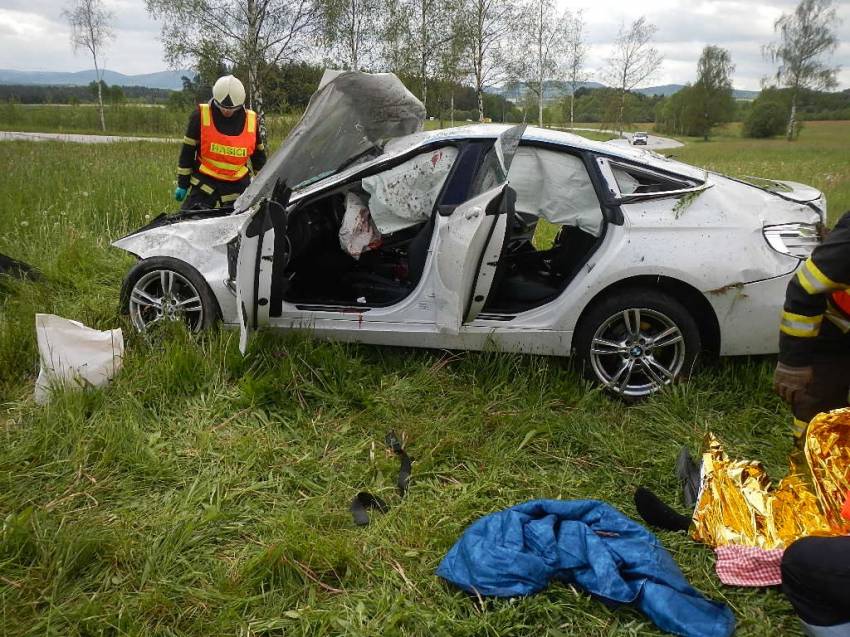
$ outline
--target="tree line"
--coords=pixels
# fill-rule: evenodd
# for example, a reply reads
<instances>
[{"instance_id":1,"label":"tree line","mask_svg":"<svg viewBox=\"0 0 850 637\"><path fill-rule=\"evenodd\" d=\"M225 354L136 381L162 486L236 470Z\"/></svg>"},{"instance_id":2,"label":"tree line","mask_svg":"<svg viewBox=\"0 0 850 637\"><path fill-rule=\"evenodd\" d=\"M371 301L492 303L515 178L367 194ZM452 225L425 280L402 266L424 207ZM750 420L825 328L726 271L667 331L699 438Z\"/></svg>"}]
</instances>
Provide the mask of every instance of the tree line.
<instances>
[{"instance_id":1,"label":"tree line","mask_svg":"<svg viewBox=\"0 0 850 637\"><path fill-rule=\"evenodd\" d=\"M456 102L470 95L458 87L470 87L475 97L475 121L487 119L488 88L509 85L524 87L524 103L500 97L501 120L514 108L530 121L527 95L536 96L537 123L544 124L546 82L557 81L569 85L569 123L575 122L579 87L594 75L588 66L587 28L581 13L559 8L554 0L145 0L147 11L163 24L161 35L167 61L174 67L191 64L199 73L188 81L202 86L223 72L234 72L245 81L249 105L263 117L268 107L297 103L308 80L316 86L312 62L321 58L324 66L355 70L396 72L422 101L431 117L456 112ZM764 55L776 65L775 83L790 90L787 138L795 137L800 91L834 88L837 69L828 65L828 56L837 48L835 0L801 0L792 14L785 14L773 25L778 39L764 47ZM664 60L652 42L658 28L642 16L621 26L604 66L594 74L608 86L605 120L621 131L626 124L635 89L649 82L658 72ZM697 79L658 113L662 128L707 136L713 127L730 117L732 64L728 51L716 46L706 46L697 68ZM72 0L65 14L71 24L73 46L89 52L99 73L98 59L112 36L109 13L101 0Z\"/></svg>"},{"instance_id":2,"label":"tree line","mask_svg":"<svg viewBox=\"0 0 850 637\"><path fill-rule=\"evenodd\" d=\"M66 104L70 105L97 102L97 87L95 81L86 86L62 85L0 85L0 100L5 101L13 100L23 104ZM101 97L105 103L116 105L125 103L166 104L173 92L167 89L161 89L138 86L107 85L104 81L101 87Z\"/></svg>"}]
</instances>

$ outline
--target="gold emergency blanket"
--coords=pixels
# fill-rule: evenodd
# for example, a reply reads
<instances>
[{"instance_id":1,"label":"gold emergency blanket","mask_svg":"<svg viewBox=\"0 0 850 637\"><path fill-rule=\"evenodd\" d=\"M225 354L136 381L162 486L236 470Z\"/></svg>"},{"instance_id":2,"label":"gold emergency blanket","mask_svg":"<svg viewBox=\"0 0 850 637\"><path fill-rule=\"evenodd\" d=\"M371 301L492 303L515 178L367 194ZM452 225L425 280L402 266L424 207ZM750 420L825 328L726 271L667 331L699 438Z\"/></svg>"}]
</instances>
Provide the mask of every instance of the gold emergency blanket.
<instances>
[{"instance_id":1,"label":"gold emergency blanket","mask_svg":"<svg viewBox=\"0 0 850 637\"><path fill-rule=\"evenodd\" d=\"M702 490L694 512L691 533L693 538L714 547L732 544L758 547L766 549L783 548L798 538L811 535L840 535L850 533L850 524L839 515L850 485L850 408L817 415L808 426L805 444L806 467L801 470L792 460L787 476L774 488L761 462L746 460L730 460L715 437L709 433L703 460Z\"/></svg>"}]
</instances>

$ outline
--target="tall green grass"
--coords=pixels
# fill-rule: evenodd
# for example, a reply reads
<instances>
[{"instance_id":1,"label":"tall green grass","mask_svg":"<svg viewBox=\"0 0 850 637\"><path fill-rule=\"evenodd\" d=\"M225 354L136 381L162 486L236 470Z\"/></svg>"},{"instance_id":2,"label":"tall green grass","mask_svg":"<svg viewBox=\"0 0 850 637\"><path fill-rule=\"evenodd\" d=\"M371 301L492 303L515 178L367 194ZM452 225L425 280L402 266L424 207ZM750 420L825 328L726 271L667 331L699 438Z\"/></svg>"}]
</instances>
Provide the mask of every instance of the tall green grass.
<instances>
[{"instance_id":1,"label":"tall green grass","mask_svg":"<svg viewBox=\"0 0 850 637\"><path fill-rule=\"evenodd\" d=\"M689 140L684 148L664 151L683 161L735 176L753 176L798 181L818 188L826 194L831 221L835 222L841 214L850 208L850 122L842 121L806 122L798 140L789 143L783 138L759 140L738 137L739 125L730 125L709 141Z\"/></svg>"},{"instance_id":2,"label":"tall green grass","mask_svg":"<svg viewBox=\"0 0 850 637\"><path fill-rule=\"evenodd\" d=\"M763 458L772 474L782 475L790 447L787 410L770 391L771 360L741 359L712 365L686 383L631 408L604 395L557 359L496 353L456 353L322 343L302 334L256 338L247 357L238 354L236 334L216 329L194 338L178 327L145 337L135 334L116 308L120 280L133 261L108 243L175 204L171 199L176 147L149 143L91 145L16 142L2 147L14 158L0 187L0 252L29 261L44 272L41 282L0 281L0 634L7 635L660 635L645 618L630 609L611 609L568 586L557 585L531 598L477 603L434 577L435 566L466 526L480 515L532 498L601 498L635 517L631 494L640 483L653 486L671 503L678 498L672 463L680 444L696 450L705 431L716 431L734 455ZM37 364L34 328L35 312L54 312L101 328L122 326L128 343L124 369L104 390L61 394L41 408L30 400ZM791 608L778 591L723 588L714 575L712 551L677 533L659 534L694 586L733 606L741 635L799 635ZM732 166L743 172L811 180L762 147L754 146ZM402 435L415 462L409 495L402 501L393 490L398 461L382 444L390 427ZM366 528L355 528L348 512L349 500L362 488L383 496L392 507ZM709 144L685 148L704 161L730 167L732 159ZM846 183L848 166L838 163L836 183Z\"/></svg>"},{"instance_id":3,"label":"tall green grass","mask_svg":"<svg viewBox=\"0 0 850 637\"><path fill-rule=\"evenodd\" d=\"M23 105L11 102L0 103L0 130L32 132L102 134L98 108L94 105ZM106 133L114 135L167 137L182 139L185 132L191 110L157 106L147 106L135 104L105 106ZM300 115L296 113L284 115L269 114L266 119L268 138L275 145L279 144Z\"/></svg>"}]
</instances>

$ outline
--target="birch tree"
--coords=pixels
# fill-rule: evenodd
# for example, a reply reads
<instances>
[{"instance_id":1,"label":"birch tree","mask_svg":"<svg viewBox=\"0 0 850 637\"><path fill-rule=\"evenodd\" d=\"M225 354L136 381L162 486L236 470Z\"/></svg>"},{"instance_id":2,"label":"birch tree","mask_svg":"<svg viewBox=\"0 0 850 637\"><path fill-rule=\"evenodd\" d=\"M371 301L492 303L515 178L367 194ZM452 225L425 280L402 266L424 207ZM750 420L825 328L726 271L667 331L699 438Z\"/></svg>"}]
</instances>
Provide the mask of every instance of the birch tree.
<instances>
[{"instance_id":1,"label":"birch tree","mask_svg":"<svg viewBox=\"0 0 850 637\"><path fill-rule=\"evenodd\" d=\"M319 0L322 19L322 31L325 44L332 53L332 57L346 69L358 71L369 67L375 63L381 38L381 32L385 17L381 0Z\"/></svg>"},{"instance_id":2,"label":"birch tree","mask_svg":"<svg viewBox=\"0 0 850 637\"><path fill-rule=\"evenodd\" d=\"M659 52L652 45L652 39L658 28L646 20L645 16L640 16L628 28L621 26L614 44L613 52L603 73L606 82L618 90L619 102L616 108L615 124L621 136L623 131L627 93L654 76L662 64L663 59Z\"/></svg>"},{"instance_id":3,"label":"birch tree","mask_svg":"<svg viewBox=\"0 0 850 637\"><path fill-rule=\"evenodd\" d=\"M558 12L554 0L531 0L522 8L522 12L516 23L508 62L510 78L522 81L537 97L538 123L542 128L546 81L556 81L564 78L566 69L566 56L569 28L572 17L568 11Z\"/></svg>"},{"instance_id":4,"label":"birch tree","mask_svg":"<svg viewBox=\"0 0 850 637\"><path fill-rule=\"evenodd\" d=\"M75 0L72 5L62 11L63 18L67 20L71 28L71 41L74 52L85 49L91 54L95 68L99 114L102 131L106 130L102 91L102 82L103 71L98 62L108 41L114 37L110 24L113 17L112 13L105 8L101 0Z\"/></svg>"},{"instance_id":5,"label":"birch tree","mask_svg":"<svg viewBox=\"0 0 850 637\"><path fill-rule=\"evenodd\" d=\"M515 23L517 14L512 0L465 0L459 12L460 31L466 45L468 64L473 79L480 121L484 120L484 103L483 96L485 87L496 83L504 74L504 42Z\"/></svg>"},{"instance_id":6,"label":"birch tree","mask_svg":"<svg viewBox=\"0 0 850 637\"><path fill-rule=\"evenodd\" d=\"M565 52L566 60L566 74L567 82L570 88L570 127L574 128L575 94L579 87L590 79L590 74L585 68L587 61L588 48L586 40L585 24L582 11L580 10L571 17L566 37L566 48Z\"/></svg>"},{"instance_id":7,"label":"birch tree","mask_svg":"<svg viewBox=\"0 0 850 637\"><path fill-rule=\"evenodd\" d=\"M436 101L436 109L439 113L441 128L443 124L443 109L448 106L450 114L451 126L455 125L454 116L455 107L454 102L456 89L462 80L470 76L470 70L467 65L466 44L458 20L453 20L448 34L450 38L447 43L439 48L435 56L436 62L434 73L434 80L437 90L432 103ZM446 93L448 93L448 104L446 104Z\"/></svg>"},{"instance_id":8,"label":"birch tree","mask_svg":"<svg viewBox=\"0 0 850 637\"><path fill-rule=\"evenodd\" d=\"M455 8L453 3L442 0L402 0L407 7L408 25L408 49L413 56L415 67L414 71L420 86L420 98L427 109L428 101L428 84L435 77L442 62L451 57L454 38L458 37L458 33L453 29Z\"/></svg>"},{"instance_id":9,"label":"birch tree","mask_svg":"<svg viewBox=\"0 0 850 637\"><path fill-rule=\"evenodd\" d=\"M319 9L313 0L145 0L148 12L163 23L161 35L167 61L174 69L187 62L195 64L218 64L222 62L236 70L244 70L247 74L246 87L249 107L259 114L261 135L265 138L264 92L277 66L299 60L311 48L319 28Z\"/></svg>"},{"instance_id":10,"label":"birch tree","mask_svg":"<svg viewBox=\"0 0 850 637\"><path fill-rule=\"evenodd\" d=\"M694 104L697 112L697 124L694 128L707 142L712 128L721 122L729 121L734 114L735 104L732 94L732 78L735 68L728 50L717 46L705 46L699 60L697 70L697 81L691 89Z\"/></svg>"},{"instance_id":11,"label":"birch tree","mask_svg":"<svg viewBox=\"0 0 850 637\"><path fill-rule=\"evenodd\" d=\"M790 89L791 103L786 135L789 141L795 138L797 125L796 118L797 100L801 89L826 90L835 87L838 68L829 65L825 59L839 46L835 28L841 23L837 17L834 0L802 0L792 14L784 14L775 22L774 29L779 35L779 41L765 46L765 55L778 65L776 77L780 84Z\"/></svg>"}]
</instances>

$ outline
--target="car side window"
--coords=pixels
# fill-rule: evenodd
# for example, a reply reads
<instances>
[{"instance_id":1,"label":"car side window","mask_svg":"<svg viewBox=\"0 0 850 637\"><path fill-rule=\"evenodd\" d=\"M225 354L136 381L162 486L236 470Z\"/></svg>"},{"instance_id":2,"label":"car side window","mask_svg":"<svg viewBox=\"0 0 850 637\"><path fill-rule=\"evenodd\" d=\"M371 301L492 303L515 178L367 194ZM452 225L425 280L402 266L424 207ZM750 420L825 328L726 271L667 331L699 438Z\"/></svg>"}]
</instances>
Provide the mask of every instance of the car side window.
<instances>
[{"instance_id":1,"label":"car side window","mask_svg":"<svg viewBox=\"0 0 850 637\"><path fill-rule=\"evenodd\" d=\"M508 178L509 185L517 192L516 211L521 214L532 215L558 226L573 226L595 237L601 236L603 215L597 194L583 159L570 153L532 146L520 146L509 169Z\"/></svg>"},{"instance_id":2,"label":"car side window","mask_svg":"<svg viewBox=\"0 0 850 637\"><path fill-rule=\"evenodd\" d=\"M494 145L485 154L478 171L473 181L467 198L472 198L493 188L504 182L504 175L502 165Z\"/></svg>"},{"instance_id":3,"label":"car side window","mask_svg":"<svg viewBox=\"0 0 850 637\"><path fill-rule=\"evenodd\" d=\"M611 163L611 169L621 194L625 195L632 194L659 193L674 191L695 187L695 182L680 180L659 174L641 170L630 166Z\"/></svg>"}]
</instances>

